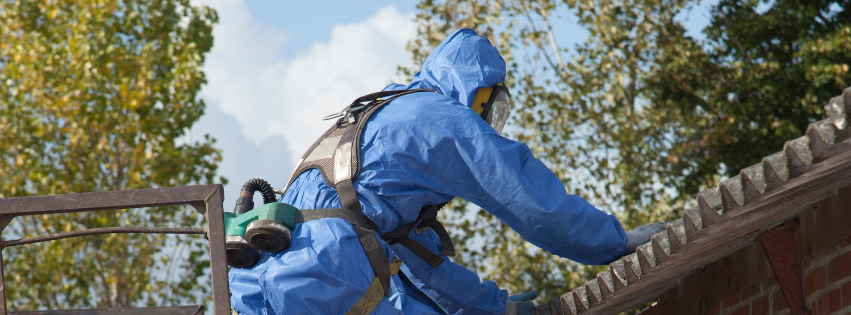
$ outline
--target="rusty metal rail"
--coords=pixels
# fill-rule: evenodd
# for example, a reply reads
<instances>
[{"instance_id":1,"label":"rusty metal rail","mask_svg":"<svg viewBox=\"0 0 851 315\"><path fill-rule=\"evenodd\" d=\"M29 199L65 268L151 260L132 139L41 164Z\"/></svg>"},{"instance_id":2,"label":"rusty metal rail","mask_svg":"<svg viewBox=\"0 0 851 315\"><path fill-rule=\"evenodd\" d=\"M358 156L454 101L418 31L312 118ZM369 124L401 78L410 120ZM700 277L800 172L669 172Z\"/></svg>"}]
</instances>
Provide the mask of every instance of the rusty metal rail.
<instances>
[{"instance_id":1,"label":"rusty metal rail","mask_svg":"<svg viewBox=\"0 0 851 315\"><path fill-rule=\"evenodd\" d=\"M78 230L75 231L59 233L6 241L2 241L3 247L9 247L68 238L82 236L115 233L145 233L168 234L205 234L204 228L175 228L153 227L108 227L106 228L98 228Z\"/></svg>"},{"instance_id":2,"label":"rusty metal rail","mask_svg":"<svg viewBox=\"0 0 851 315\"><path fill-rule=\"evenodd\" d=\"M122 308L101 309L79 310L65 310L35 311L10 312L9 315L107 315L111 314L134 315L202 315L204 312L203 306L197 305L192 306L157 307Z\"/></svg>"},{"instance_id":3,"label":"rusty metal rail","mask_svg":"<svg viewBox=\"0 0 851 315\"><path fill-rule=\"evenodd\" d=\"M189 204L206 218L207 226L203 228L116 227L75 231L7 241L0 240L0 315L7 315L5 285L3 275L2 248L77 236L110 233L150 233L207 234L209 242L214 315L230 315L229 287L228 287L223 206L223 187L219 184L176 187L83 193L62 195L4 198L0 199L0 234L6 228L13 218L19 216L107 210ZM11 314L118 314L203 314L203 306L180 306L178 307L124 308L79 310L11 312Z\"/></svg>"}]
</instances>

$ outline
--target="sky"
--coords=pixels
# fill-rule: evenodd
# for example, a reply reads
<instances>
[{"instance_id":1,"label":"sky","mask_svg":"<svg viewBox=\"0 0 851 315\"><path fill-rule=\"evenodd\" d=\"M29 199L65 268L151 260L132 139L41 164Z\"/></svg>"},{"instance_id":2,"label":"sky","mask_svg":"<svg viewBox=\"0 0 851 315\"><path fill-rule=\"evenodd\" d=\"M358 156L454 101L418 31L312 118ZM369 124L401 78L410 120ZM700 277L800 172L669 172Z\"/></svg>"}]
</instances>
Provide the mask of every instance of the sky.
<instances>
[{"instance_id":1,"label":"sky","mask_svg":"<svg viewBox=\"0 0 851 315\"><path fill-rule=\"evenodd\" d=\"M207 105L205 114L190 130L187 141L201 140L207 133L217 140L216 147L222 149L223 157L218 173L230 181L225 187L225 209L229 212L243 183L252 178L263 178L277 188L284 188L298 159L331 124L320 118L338 111L359 96L380 90L389 83L398 81L397 66L411 64L411 54L404 49L417 30L414 18L416 1L371 0L367 1L193 0L194 5L207 5L216 9L220 22L213 27L214 46L206 58L204 68L208 82L199 95ZM700 30L707 24L708 8L718 0L709 0L681 15L690 35L701 38ZM586 39L588 32L569 22L569 18L553 26L573 28L557 39L559 45L568 46ZM255 203L259 206L260 196L255 193Z\"/></svg>"},{"instance_id":2,"label":"sky","mask_svg":"<svg viewBox=\"0 0 851 315\"><path fill-rule=\"evenodd\" d=\"M190 131L189 140L198 140L208 133L217 140L216 146L224 151L219 173L230 181L225 187L225 210L232 208L241 185L250 178L264 178L274 187L284 188L298 158L331 125L321 117L340 110L355 98L381 89L398 77L396 70L398 65L409 64L410 56L404 48L416 29L413 19L414 1L375 1L349 2L197 0L194 4L204 4L217 9L220 22L214 26L214 46L206 58L204 68L208 82L199 95L207 105L205 114ZM259 206L260 198L257 193L254 200Z\"/></svg>"}]
</instances>

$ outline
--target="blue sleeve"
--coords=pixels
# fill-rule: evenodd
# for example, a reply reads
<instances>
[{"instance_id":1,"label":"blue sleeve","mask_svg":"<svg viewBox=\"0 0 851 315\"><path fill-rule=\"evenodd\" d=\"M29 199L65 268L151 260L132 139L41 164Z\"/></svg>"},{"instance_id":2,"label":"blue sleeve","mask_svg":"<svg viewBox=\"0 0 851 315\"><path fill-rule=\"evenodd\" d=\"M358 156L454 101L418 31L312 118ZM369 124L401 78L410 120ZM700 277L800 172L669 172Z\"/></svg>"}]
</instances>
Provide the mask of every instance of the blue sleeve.
<instances>
[{"instance_id":1,"label":"blue sleeve","mask_svg":"<svg viewBox=\"0 0 851 315\"><path fill-rule=\"evenodd\" d=\"M405 147L406 154L395 157L405 169L419 178L419 183L425 189L460 197L476 204L497 217L531 243L553 254L586 264L606 264L622 256L626 249L626 234L617 218L597 209L580 197L568 194L562 182L540 161L534 157L527 145L500 136L472 111L458 103L423 113L419 124L413 124L406 129L408 134L396 139L406 139L404 143L395 143Z\"/></svg>"}]
</instances>

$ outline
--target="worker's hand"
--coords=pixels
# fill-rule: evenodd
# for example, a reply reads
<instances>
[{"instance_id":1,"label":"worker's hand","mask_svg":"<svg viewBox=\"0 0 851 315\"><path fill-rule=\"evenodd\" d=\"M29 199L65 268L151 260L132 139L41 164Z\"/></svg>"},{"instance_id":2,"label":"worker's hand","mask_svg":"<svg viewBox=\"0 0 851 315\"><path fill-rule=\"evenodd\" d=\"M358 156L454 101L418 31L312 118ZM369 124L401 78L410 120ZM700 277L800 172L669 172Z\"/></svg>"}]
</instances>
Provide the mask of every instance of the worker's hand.
<instances>
[{"instance_id":1,"label":"worker's hand","mask_svg":"<svg viewBox=\"0 0 851 315\"><path fill-rule=\"evenodd\" d=\"M506 315L533 315L535 306L533 300L538 297L538 293L536 290L532 290L521 294L513 295L508 297L508 302L506 310Z\"/></svg>"},{"instance_id":2,"label":"worker's hand","mask_svg":"<svg viewBox=\"0 0 851 315\"><path fill-rule=\"evenodd\" d=\"M653 223L636 227L635 229L626 232L627 238L627 250L626 254L630 254L636 251L637 247L650 241L651 236L666 230L666 223L662 222L658 223Z\"/></svg>"}]
</instances>

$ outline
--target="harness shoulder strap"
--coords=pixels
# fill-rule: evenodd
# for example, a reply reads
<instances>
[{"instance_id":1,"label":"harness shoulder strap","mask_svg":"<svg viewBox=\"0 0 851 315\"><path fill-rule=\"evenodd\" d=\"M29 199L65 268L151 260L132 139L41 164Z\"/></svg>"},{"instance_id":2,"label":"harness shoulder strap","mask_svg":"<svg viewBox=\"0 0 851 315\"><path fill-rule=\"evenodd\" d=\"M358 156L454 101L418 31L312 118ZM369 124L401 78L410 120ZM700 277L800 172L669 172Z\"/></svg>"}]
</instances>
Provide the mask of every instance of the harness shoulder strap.
<instances>
[{"instance_id":1,"label":"harness shoulder strap","mask_svg":"<svg viewBox=\"0 0 851 315\"><path fill-rule=\"evenodd\" d=\"M325 213L312 214L308 211L299 212L303 221L307 215L314 218L331 217L344 217L351 223L366 254L384 296L389 297L390 289L391 266L388 258L381 247L375 234L378 230L372 221L362 214L361 205L353 185L360 172L360 139L364 128L371 115L394 99L407 94L434 90L415 89L415 90L383 91L363 96L355 100L340 113L328 117L339 117L335 124L319 138L301 158L287 185L287 189L301 173L311 169L318 169L329 186L336 188L342 208L348 211L349 215L343 214L336 210L324 209ZM369 290L353 308L363 310L374 308L378 304Z\"/></svg>"},{"instance_id":2,"label":"harness shoulder strap","mask_svg":"<svg viewBox=\"0 0 851 315\"><path fill-rule=\"evenodd\" d=\"M379 281L384 291L384 295L389 298L391 273L390 266L388 259L380 245L378 238L374 232L363 228L354 224L353 227L373 269L375 276Z\"/></svg>"},{"instance_id":3,"label":"harness shoulder strap","mask_svg":"<svg viewBox=\"0 0 851 315\"><path fill-rule=\"evenodd\" d=\"M318 169L329 186L336 188L342 181L349 180L345 185L350 184L356 180L360 171L360 140L363 129L372 114L391 101L404 95L420 92L435 91L426 89L416 89L412 90L382 91L360 97L347 106L341 112L327 117L340 117L337 121L305 152L291 175L287 185L287 189L296 178L304 172L311 169Z\"/></svg>"},{"instance_id":4,"label":"harness shoulder strap","mask_svg":"<svg viewBox=\"0 0 851 315\"><path fill-rule=\"evenodd\" d=\"M339 118L334 125L322 135L301 158L287 185L287 189L299 175L310 169L318 169L329 186L336 188L342 208L361 216L357 218L349 216L347 220L353 224L385 295L389 294L390 269L387 257L379 247L377 251L371 248L372 231L378 231L373 222L361 214L361 204L355 191L353 183L359 175L361 166L360 155L360 139L367 122L374 113L388 103L404 95L420 92L437 92L432 90L422 89L377 92L360 97L354 101L340 113L329 116L329 118ZM433 229L440 237L443 249L442 255L455 255L454 247L445 229L436 219L438 210L446 203L440 205L424 206L416 220L380 237L390 244L400 243L413 251L434 267L440 265L445 259L412 240L408 239L408 235L419 225ZM339 211L326 213L309 214L318 218L322 215L326 217L345 217ZM315 210L303 211L303 216L310 212Z\"/></svg>"}]
</instances>

